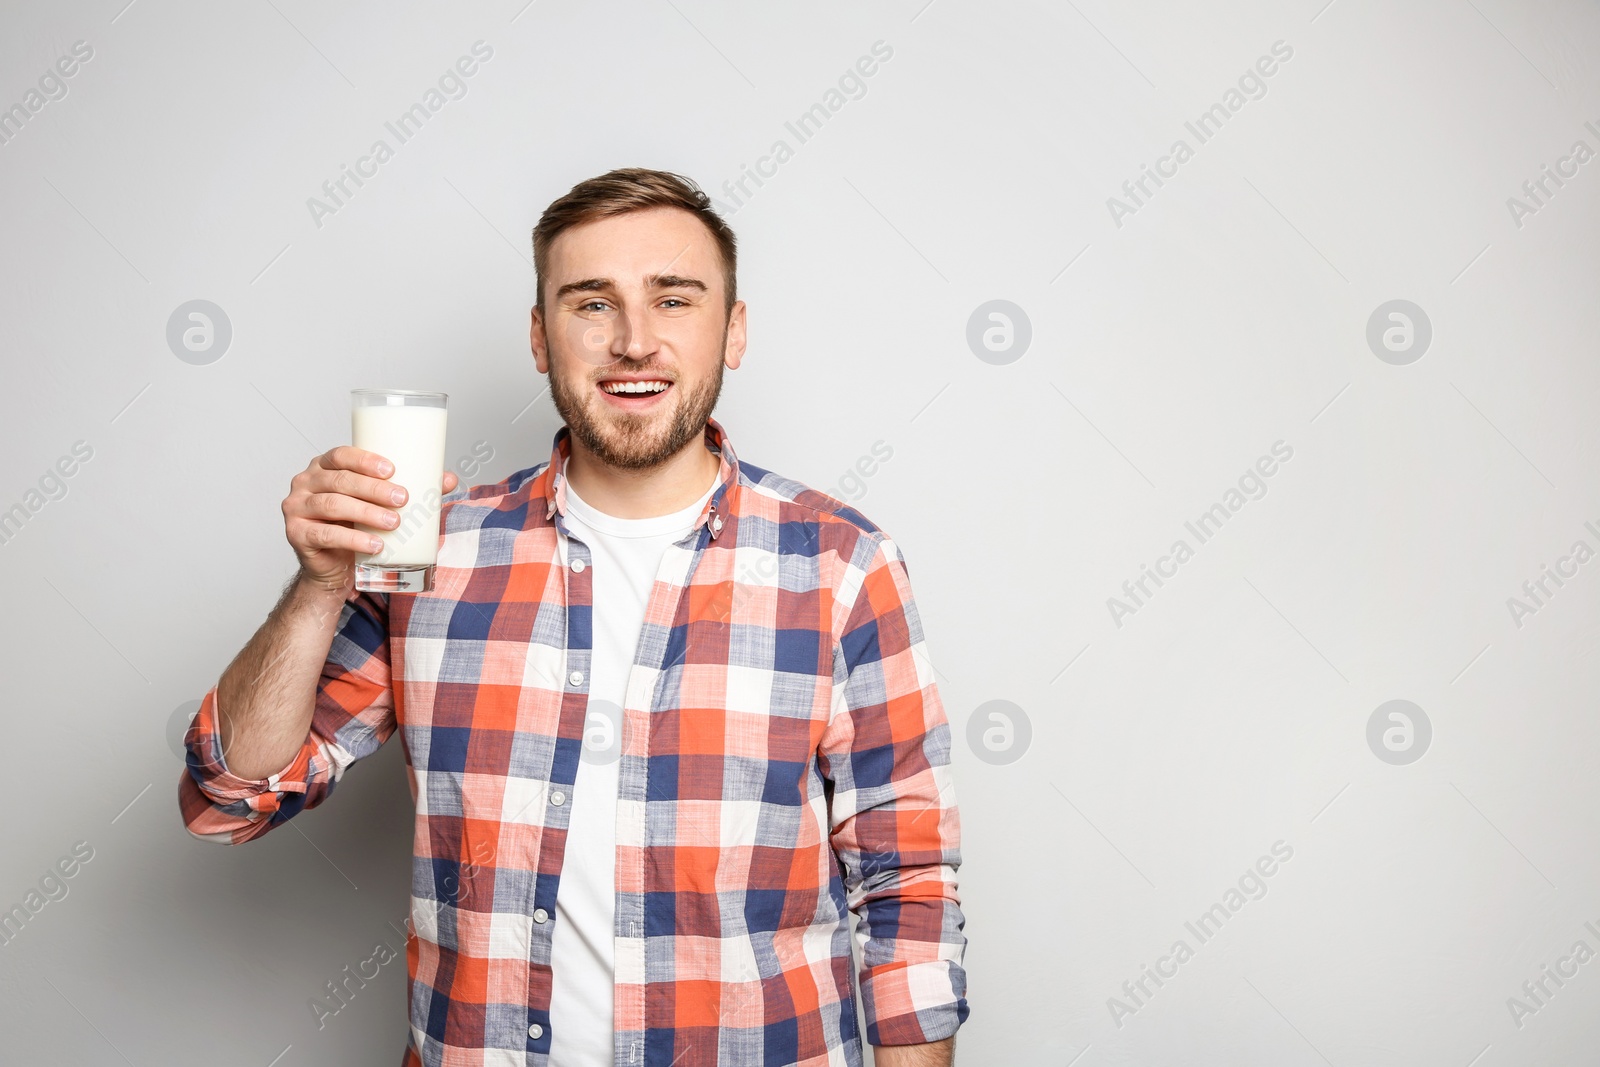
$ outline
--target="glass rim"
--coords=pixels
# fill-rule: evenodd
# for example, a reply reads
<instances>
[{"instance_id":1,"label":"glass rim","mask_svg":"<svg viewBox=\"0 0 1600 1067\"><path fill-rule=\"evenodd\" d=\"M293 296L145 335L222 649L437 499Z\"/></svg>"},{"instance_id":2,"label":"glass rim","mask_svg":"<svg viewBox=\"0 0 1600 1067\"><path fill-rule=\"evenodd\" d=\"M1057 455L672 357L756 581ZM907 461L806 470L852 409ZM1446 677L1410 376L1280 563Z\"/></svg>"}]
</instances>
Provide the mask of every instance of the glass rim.
<instances>
[{"instance_id":1,"label":"glass rim","mask_svg":"<svg viewBox=\"0 0 1600 1067\"><path fill-rule=\"evenodd\" d=\"M436 391L398 389L378 388L358 388L350 390L351 397L362 396L394 396L448 399L448 393Z\"/></svg>"}]
</instances>

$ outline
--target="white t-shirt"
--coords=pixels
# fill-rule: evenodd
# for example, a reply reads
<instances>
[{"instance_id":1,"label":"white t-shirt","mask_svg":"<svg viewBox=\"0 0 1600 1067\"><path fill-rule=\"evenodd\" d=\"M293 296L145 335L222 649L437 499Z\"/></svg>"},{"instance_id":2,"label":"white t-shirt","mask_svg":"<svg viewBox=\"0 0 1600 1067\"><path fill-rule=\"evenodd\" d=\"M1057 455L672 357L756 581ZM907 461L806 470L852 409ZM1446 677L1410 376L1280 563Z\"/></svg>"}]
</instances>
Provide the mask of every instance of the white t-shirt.
<instances>
[{"instance_id":1,"label":"white t-shirt","mask_svg":"<svg viewBox=\"0 0 1600 1067\"><path fill-rule=\"evenodd\" d=\"M698 501L675 513L641 519L621 519L600 512L581 500L568 481L565 521L570 533L590 551L593 597L592 626L593 640L585 747L573 787L568 834L556 904L556 924L552 932L551 1067L614 1067L614 947L616 818L622 706L651 590L666 548L689 534L716 485L715 479Z\"/></svg>"}]
</instances>

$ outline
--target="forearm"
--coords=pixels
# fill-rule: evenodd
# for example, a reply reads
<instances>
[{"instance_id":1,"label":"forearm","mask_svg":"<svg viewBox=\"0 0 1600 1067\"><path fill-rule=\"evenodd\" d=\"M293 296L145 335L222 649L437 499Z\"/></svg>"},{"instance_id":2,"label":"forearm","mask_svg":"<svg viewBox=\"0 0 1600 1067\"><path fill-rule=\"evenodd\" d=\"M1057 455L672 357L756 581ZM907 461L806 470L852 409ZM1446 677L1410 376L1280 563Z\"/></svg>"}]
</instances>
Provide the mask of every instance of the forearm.
<instances>
[{"instance_id":1,"label":"forearm","mask_svg":"<svg viewBox=\"0 0 1600 1067\"><path fill-rule=\"evenodd\" d=\"M875 1067L950 1067L953 1063L954 1035L935 1042L915 1045L873 1046L873 1056Z\"/></svg>"},{"instance_id":2,"label":"forearm","mask_svg":"<svg viewBox=\"0 0 1600 1067\"><path fill-rule=\"evenodd\" d=\"M317 685L331 646L344 601L344 591L313 583L297 574L265 621L224 672L217 687L218 724L227 768L242 779L264 778L287 765L304 744L315 708Z\"/></svg>"}]
</instances>

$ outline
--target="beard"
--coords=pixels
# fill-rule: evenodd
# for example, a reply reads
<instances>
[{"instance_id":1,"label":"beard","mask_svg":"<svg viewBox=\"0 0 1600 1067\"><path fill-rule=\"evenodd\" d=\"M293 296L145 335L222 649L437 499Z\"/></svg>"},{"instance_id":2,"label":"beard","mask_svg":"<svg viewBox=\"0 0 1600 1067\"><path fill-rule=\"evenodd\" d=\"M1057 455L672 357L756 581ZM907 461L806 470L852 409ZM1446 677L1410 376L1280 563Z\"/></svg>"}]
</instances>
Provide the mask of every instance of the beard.
<instances>
[{"instance_id":1,"label":"beard","mask_svg":"<svg viewBox=\"0 0 1600 1067\"><path fill-rule=\"evenodd\" d=\"M629 470L648 470L664 464L694 440L703 437L706 425L719 399L725 363L719 358L713 374L691 389L680 379L661 374L673 382L666 400L671 410L644 413L605 409L605 400L597 395L595 379L576 374L570 379L558 369L560 362L551 354L549 377L553 404L574 438L607 466ZM629 373L646 374L662 372L650 363L627 367ZM722 352L726 349L727 330L725 326ZM588 365L579 359L580 368Z\"/></svg>"}]
</instances>

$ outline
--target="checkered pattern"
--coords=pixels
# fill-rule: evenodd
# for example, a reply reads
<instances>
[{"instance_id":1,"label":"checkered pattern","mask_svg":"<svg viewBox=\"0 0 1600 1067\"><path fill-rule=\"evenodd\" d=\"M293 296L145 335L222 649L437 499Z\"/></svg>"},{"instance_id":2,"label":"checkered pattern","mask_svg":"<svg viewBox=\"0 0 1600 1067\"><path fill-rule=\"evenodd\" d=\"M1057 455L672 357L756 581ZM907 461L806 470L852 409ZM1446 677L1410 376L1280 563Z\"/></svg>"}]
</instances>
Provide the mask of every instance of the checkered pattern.
<instances>
[{"instance_id":1,"label":"checkered pattern","mask_svg":"<svg viewBox=\"0 0 1600 1067\"><path fill-rule=\"evenodd\" d=\"M950 768L950 731L930 668L904 562L894 541L848 505L738 459L722 427L710 418L705 439L720 458L719 480L694 531L665 552L626 687L617 820L615 1054L618 1067L861 1064L848 911L858 916L859 981L869 1043L911 1045L950 1036L966 1018L963 921L957 890L959 820ZM547 463L447 497L434 591L416 595L356 594L345 604L320 682L310 734L300 753L277 774L255 782L231 775L222 758L213 686L189 731L179 804L190 833L222 844L249 841L326 798L350 764L374 752L399 728L416 809L408 961L411 1030L403 1065L546 1065L563 1021L549 1017L551 937L588 700L593 572L588 547L566 535L564 462L571 444L563 426Z\"/></svg>"}]
</instances>

